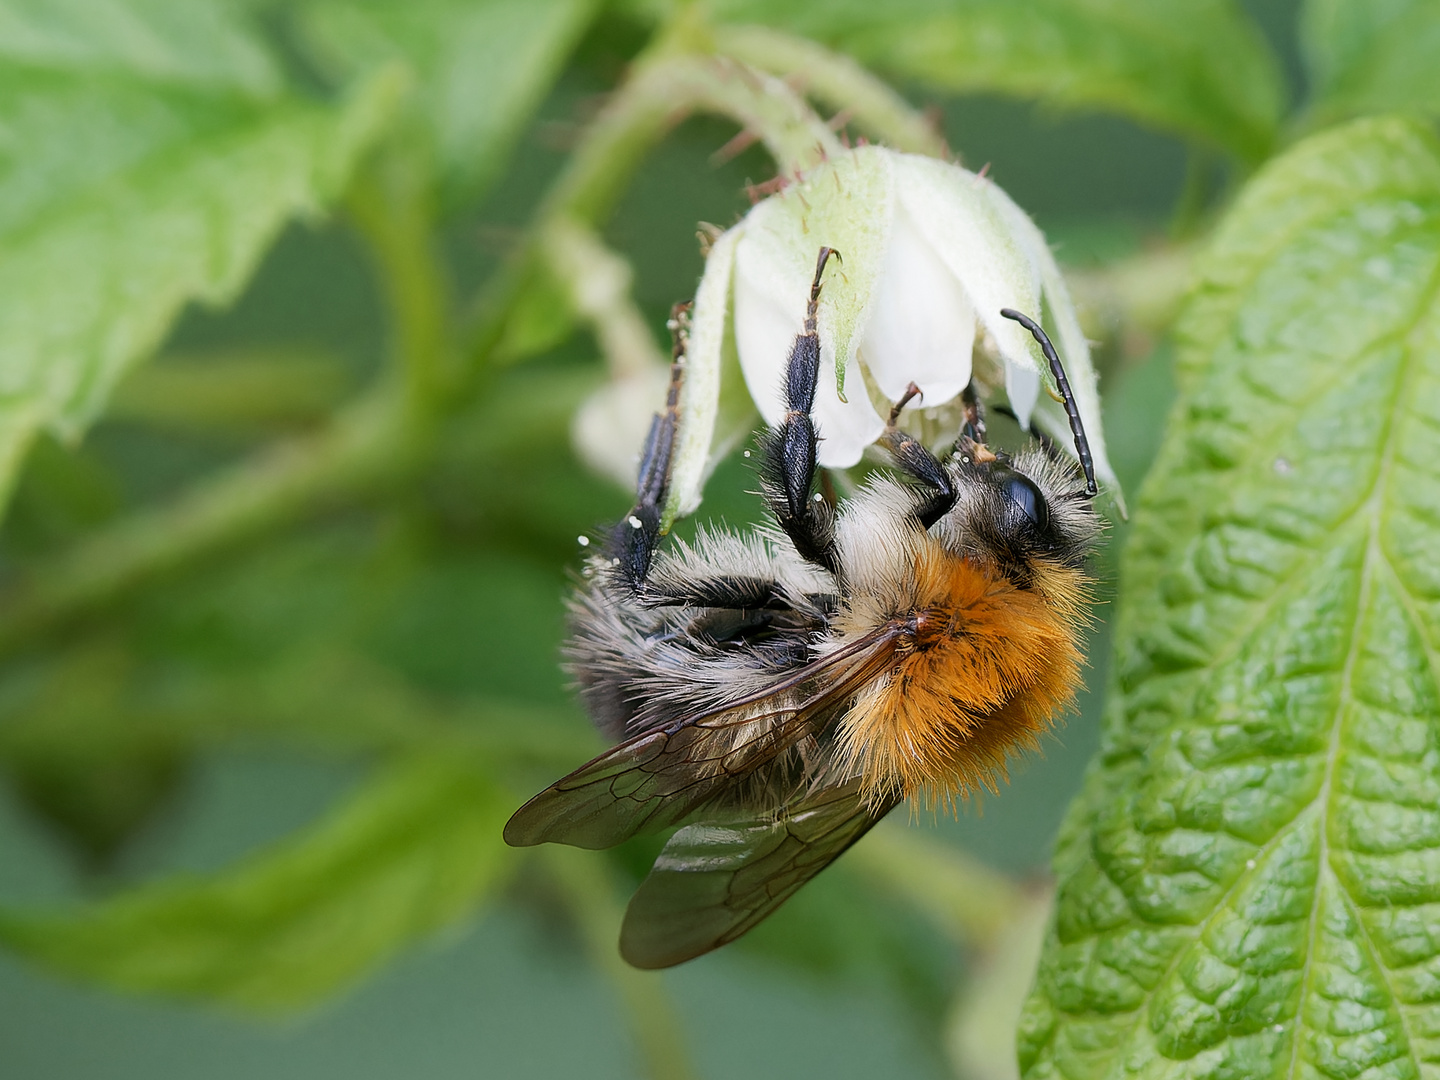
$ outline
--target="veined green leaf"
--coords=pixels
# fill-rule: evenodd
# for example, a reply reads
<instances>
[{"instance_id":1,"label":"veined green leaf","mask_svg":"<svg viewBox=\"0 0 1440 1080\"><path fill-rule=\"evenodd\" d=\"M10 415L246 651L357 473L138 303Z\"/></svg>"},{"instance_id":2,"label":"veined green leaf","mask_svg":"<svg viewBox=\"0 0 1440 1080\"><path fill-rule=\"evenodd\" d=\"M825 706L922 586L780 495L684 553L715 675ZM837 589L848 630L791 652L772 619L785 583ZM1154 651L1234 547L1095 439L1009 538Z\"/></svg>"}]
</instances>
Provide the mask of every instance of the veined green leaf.
<instances>
[{"instance_id":1,"label":"veined green leaf","mask_svg":"<svg viewBox=\"0 0 1440 1080\"><path fill-rule=\"evenodd\" d=\"M220 304L234 297L283 223L298 214L314 214L339 193L357 156L382 122L396 91L395 72L377 79L339 107L299 101L279 93L265 53L215 5L93 0L55 6L0 0L0 288L0 496L8 490L20 458L39 429L74 439L99 412L122 372L154 349L186 301Z\"/></svg>"},{"instance_id":2,"label":"veined green leaf","mask_svg":"<svg viewBox=\"0 0 1440 1080\"><path fill-rule=\"evenodd\" d=\"M956 91L1001 93L1065 106L1116 111L1152 126L1205 140L1247 161L1261 161L1269 151L1283 107L1281 81L1276 62L1257 29L1230 0L1040 0L1019 4L1006 0L910 0L881 4L865 1L773 3L767 0L728 0L717 7L719 16L729 21L751 21L781 25L843 49L876 68Z\"/></svg>"},{"instance_id":3,"label":"veined green leaf","mask_svg":"<svg viewBox=\"0 0 1440 1080\"><path fill-rule=\"evenodd\" d=\"M1028 1077L1436 1077L1440 1071L1440 573L1440 146L1427 129L1400 119L1362 120L1299 144L1252 181L1218 232L1182 326L1182 388L1166 442L1143 490L1122 568L1115 671L1102 751L1061 835L1058 911L1020 1037Z\"/></svg>"},{"instance_id":4,"label":"veined green leaf","mask_svg":"<svg viewBox=\"0 0 1440 1080\"><path fill-rule=\"evenodd\" d=\"M212 878L184 878L161 882L67 914L0 912L0 942L69 974L127 991L215 999L250 1008L274 1009L311 1003L379 964L398 949L468 914L498 887L514 860L500 836L514 799L499 790L472 761L453 755L412 759L386 769L309 832Z\"/></svg>"},{"instance_id":5,"label":"veined green leaf","mask_svg":"<svg viewBox=\"0 0 1440 1080\"><path fill-rule=\"evenodd\" d=\"M595 7L594 0L413 0L319 0L302 13L302 25L318 52L335 70L350 77L400 59L410 64L419 83L419 104L448 188L471 197L498 173L526 121L550 87Z\"/></svg>"},{"instance_id":6,"label":"veined green leaf","mask_svg":"<svg viewBox=\"0 0 1440 1080\"><path fill-rule=\"evenodd\" d=\"M1302 17L1302 39L1313 84L1313 103L1320 119L1355 113L1415 109L1433 114L1440 111L1440 77L1436 77L1440 56L1440 3L1435 0L1307 0Z\"/></svg>"}]
</instances>

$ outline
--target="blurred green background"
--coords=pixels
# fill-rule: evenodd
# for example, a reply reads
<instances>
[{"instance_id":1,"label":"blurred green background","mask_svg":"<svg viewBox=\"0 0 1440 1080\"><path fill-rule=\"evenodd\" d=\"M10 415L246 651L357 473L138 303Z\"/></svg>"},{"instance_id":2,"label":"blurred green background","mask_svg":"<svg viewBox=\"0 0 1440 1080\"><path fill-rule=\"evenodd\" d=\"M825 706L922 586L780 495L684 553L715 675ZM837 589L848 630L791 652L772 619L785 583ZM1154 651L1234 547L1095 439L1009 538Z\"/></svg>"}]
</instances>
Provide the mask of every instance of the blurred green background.
<instances>
[{"instance_id":1,"label":"blurred green background","mask_svg":"<svg viewBox=\"0 0 1440 1080\"><path fill-rule=\"evenodd\" d=\"M498 369L479 404L447 423L433 468L285 531L231 544L79 619L4 660L0 896L8 906L64 906L177 873L212 873L309 825L364 782L377 755L419 745L461 744L505 714L534 736L504 783L518 801L594 750L557 667L564 592L578 558L575 536L624 512L630 494L577 465L567 436L571 412L603 377L591 338L577 331L525 364ZM90 988L0 952L0 1042L6 1075L21 1077L630 1077L640 1069L625 1010L545 874L523 867L483 911L423 940L334 1000L271 1018ZM153 363L123 383L110 411L78 447L45 439L32 451L3 531L6 567L24 566L141 506L160 503L279 434L309 431L382 368L389 326L369 254L345 215L288 228L228 311L188 309ZM940 1036L953 991L968 978L966 952L844 864L820 878L747 942L659 977L697 1073L707 1076L950 1076ZM923 85L900 86L915 104L937 108L948 143L972 169L983 165L1039 221L1066 267L1085 273L1182 242L1225 193L1222 168L1188 165L1185 145L1114 116L1084 115L989 96L946 97ZM750 205L743 188L772 169L758 148L714 164L734 125L688 120L647 159L603 234L635 266L634 297L660 342L669 305L691 294L701 268L696 222L730 222ZM636 17L613 10L591 24L488 196L445 212L442 243L457 297L479 289L514 247L585 118L647 37ZM1083 709L1003 793L951 820L913 826L1020 880L1043 875L1053 834L1094 747L1107 648L1103 623L1095 633ZM1100 341L1107 431L1117 472L1133 493L1157 444L1172 390L1164 340ZM699 517L740 525L757 517L754 483L738 458L718 471ZM1246 5L1285 62L1297 97L1295 3L1258 0ZM654 849L642 843L612 862L621 889ZM1100 562L1109 576L1123 525Z\"/></svg>"}]
</instances>

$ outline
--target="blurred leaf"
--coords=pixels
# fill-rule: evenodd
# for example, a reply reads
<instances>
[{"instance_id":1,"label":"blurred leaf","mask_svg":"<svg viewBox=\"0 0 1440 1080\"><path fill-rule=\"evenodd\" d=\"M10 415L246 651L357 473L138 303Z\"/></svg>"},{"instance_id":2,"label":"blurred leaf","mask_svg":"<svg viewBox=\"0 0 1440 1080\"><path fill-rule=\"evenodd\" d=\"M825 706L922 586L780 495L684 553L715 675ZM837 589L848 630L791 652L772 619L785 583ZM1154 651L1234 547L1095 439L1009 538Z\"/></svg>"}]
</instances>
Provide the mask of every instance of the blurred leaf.
<instances>
[{"instance_id":1,"label":"blurred leaf","mask_svg":"<svg viewBox=\"0 0 1440 1080\"><path fill-rule=\"evenodd\" d=\"M882 71L922 80L949 91L999 93L1068 107L1116 111L1142 123L1209 142L1247 162L1258 162L1269 153L1283 108L1282 83L1277 64L1258 29L1231 0L1034 0L1020 5L1009 0L906 0L881 5L862 0L791 0L721 0L716 17L780 25L839 48Z\"/></svg>"},{"instance_id":2,"label":"blurred leaf","mask_svg":"<svg viewBox=\"0 0 1440 1080\"><path fill-rule=\"evenodd\" d=\"M567 700L557 654L563 631L564 578L559 567L491 548L431 548L425 535L396 539L350 527L320 531L256 551L251 557L226 566L213 567L137 598L130 613L135 649L141 657L210 672L238 674L304 654L347 652L359 655L427 690L556 703Z\"/></svg>"},{"instance_id":3,"label":"blurred leaf","mask_svg":"<svg viewBox=\"0 0 1440 1080\"><path fill-rule=\"evenodd\" d=\"M258 429L319 421L329 414L350 387L353 376L339 356L322 350L294 347L282 349L236 350L203 355L167 356L130 374L117 388L108 417L195 435L252 434Z\"/></svg>"},{"instance_id":4,"label":"blurred leaf","mask_svg":"<svg viewBox=\"0 0 1440 1080\"><path fill-rule=\"evenodd\" d=\"M7 767L21 803L59 832L70 847L78 852L88 870L104 872L127 841L149 823L179 788L188 758L173 750L156 750L153 746L102 747L70 742L47 754L31 754Z\"/></svg>"},{"instance_id":5,"label":"blurred leaf","mask_svg":"<svg viewBox=\"0 0 1440 1080\"><path fill-rule=\"evenodd\" d=\"M500 886L513 860L499 837L513 800L494 786L473 761L454 756L415 758L386 768L311 830L214 877L180 877L146 886L67 914L0 912L0 941L63 972L122 990L215 999L251 1008L274 1009L311 1003L368 971L406 945L470 913Z\"/></svg>"},{"instance_id":6,"label":"blurred leaf","mask_svg":"<svg viewBox=\"0 0 1440 1080\"><path fill-rule=\"evenodd\" d=\"M332 69L349 78L399 59L409 63L419 81L419 106L432 137L438 164L453 197L473 198L501 169L531 114L549 89L595 8L594 0L470 0L318 0L302 11L301 24L311 44Z\"/></svg>"},{"instance_id":7,"label":"blurred leaf","mask_svg":"<svg viewBox=\"0 0 1440 1080\"><path fill-rule=\"evenodd\" d=\"M92 0L59 4L0 0L0 277L0 494L7 493L20 458L38 430L73 440L100 411L121 373L154 349L185 302L225 303L236 295L285 221L297 214L313 214L337 195L358 155L380 126L399 87L392 71L335 108L283 96L262 50L222 4L198 0L178 6L154 0Z\"/></svg>"},{"instance_id":8,"label":"blurred leaf","mask_svg":"<svg viewBox=\"0 0 1440 1080\"><path fill-rule=\"evenodd\" d=\"M150 657L129 653L120 639L102 638L73 645L62 655L8 668L0 701L0 760L18 770L53 761L77 763L173 758L203 749L281 745L295 751L349 757L380 752L460 752L481 754L497 774L531 783L531 772L544 773L571 766L599 751L598 736L575 707L477 694L454 696L426 693L374 661L334 645L290 648L273 661L215 669L168 656Z\"/></svg>"},{"instance_id":9,"label":"blurred leaf","mask_svg":"<svg viewBox=\"0 0 1440 1080\"><path fill-rule=\"evenodd\" d=\"M5 0L0 5L0 62L31 69L32 76L44 70L83 76L114 75L124 82L132 80L266 96L279 88L279 74L267 53L239 21L230 5L203 0L178 4L168 0Z\"/></svg>"},{"instance_id":10,"label":"blurred leaf","mask_svg":"<svg viewBox=\"0 0 1440 1080\"><path fill-rule=\"evenodd\" d=\"M1303 142L1265 169L1241 195L1200 266L1200 283L1182 323L1181 391L1166 441L1143 490L1124 558L1114 674L1102 750L1061 834L1057 914L1022 1028L1022 1060L1030 1077L1431 1076L1437 1066L1440 864L1440 566L1435 558L1440 485L1440 148L1424 126L1387 119L1362 121Z\"/></svg>"},{"instance_id":11,"label":"blurred leaf","mask_svg":"<svg viewBox=\"0 0 1440 1080\"><path fill-rule=\"evenodd\" d=\"M1322 120L1356 113L1413 109L1431 113L1440 112L1440 0L1308 0L1302 9L1302 42L1312 81L1312 105Z\"/></svg>"}]
</instances>

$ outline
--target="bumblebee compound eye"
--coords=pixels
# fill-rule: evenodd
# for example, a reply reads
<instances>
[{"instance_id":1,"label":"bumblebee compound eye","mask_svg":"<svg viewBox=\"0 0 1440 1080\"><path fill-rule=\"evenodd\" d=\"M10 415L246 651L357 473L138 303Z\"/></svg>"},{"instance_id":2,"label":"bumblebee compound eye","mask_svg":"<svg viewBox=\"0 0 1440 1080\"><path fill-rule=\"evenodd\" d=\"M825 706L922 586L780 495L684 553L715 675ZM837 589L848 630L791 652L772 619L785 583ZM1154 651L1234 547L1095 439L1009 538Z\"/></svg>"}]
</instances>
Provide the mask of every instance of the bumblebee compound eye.
<instances>
[{"instance_id":1,"label":"bumblebee compound eye","mask_svg":"<svg viewBox=\"0 0 1440 1080\"><path fill-rule=\"evenodd\" d=\"M1049 524L1048 507L1037 486L1027 478L1018 474L1013 474L1002 480L1001 489L1007 499L1022 511L1032 524L1038 529L1044 530Z\"/></svg>"}]
</instances>

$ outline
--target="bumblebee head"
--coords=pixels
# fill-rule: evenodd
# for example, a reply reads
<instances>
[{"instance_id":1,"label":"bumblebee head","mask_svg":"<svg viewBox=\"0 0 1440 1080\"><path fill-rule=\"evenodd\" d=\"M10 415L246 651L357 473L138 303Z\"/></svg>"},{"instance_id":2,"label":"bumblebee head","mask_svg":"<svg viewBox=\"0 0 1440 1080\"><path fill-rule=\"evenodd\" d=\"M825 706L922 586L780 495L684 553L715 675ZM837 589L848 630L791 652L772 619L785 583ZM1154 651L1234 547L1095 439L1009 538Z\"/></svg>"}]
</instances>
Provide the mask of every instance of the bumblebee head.
<instances>
[{"instance_id":1,"label":"bumblebee head","mask_svg":"<svg viewBox=\"0 0 1440 1080\"><path fill-rule=\"evenodd\" d=\"M1010 308L1000 313L1027 328L1041 346L1066 409L1074 441L1076 462L1069 461L1048 441L1014 455L992 451L983 441L983 426L968 425L957 444L948 465L960 494L953 509L940 523L942 537L964 545L968 556L990 559L1023 585L1033 576L1035 560L1078 568L1095 542L1102 524L1092 505L1097 486L1090 450L1073 392L1054 347L1040 326L1028 317Z\"/></svg>"},{"instance_id":2,"label":"bumblebee head","mask_svg":"<svg viewBox=\"0 0 1440 1080\"><path fill-rule=\"evenodd\" d=\"M1075 464L1038 445L1013 454L991 452L985 445L963 439L946 465L958 492L955 506L932 528L932 534L948 547L970 558L999 565L1019 583L1027 583L1035 560L1079 568L1094 545L1102 526L1084 477Z\"/></svg>"}]
</instances>

